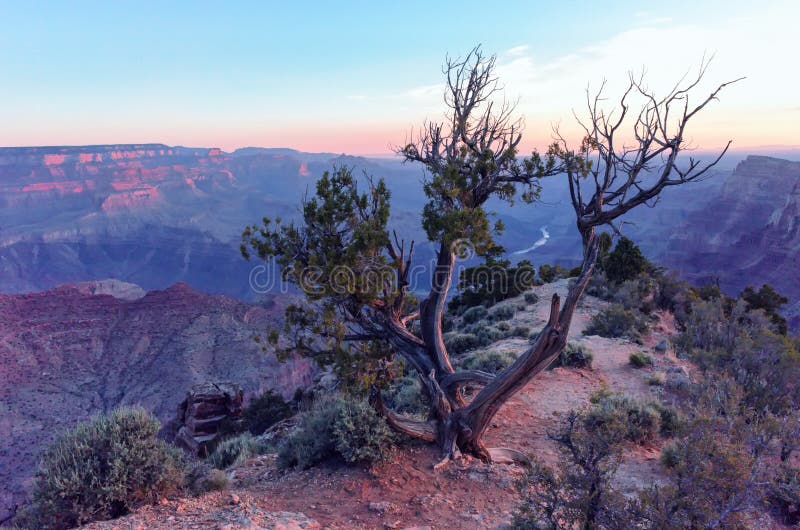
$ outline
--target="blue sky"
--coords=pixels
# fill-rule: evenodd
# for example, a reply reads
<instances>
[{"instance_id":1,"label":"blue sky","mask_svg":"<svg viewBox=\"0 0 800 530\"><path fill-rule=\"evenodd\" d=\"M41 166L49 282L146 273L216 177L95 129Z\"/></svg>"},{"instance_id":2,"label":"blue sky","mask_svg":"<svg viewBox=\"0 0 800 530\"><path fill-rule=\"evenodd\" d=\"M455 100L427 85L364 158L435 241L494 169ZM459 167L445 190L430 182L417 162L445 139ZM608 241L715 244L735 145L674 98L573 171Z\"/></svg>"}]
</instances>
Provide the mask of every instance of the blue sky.
<instances>
[{"instance_id":1,"label":"blue sky","mask_svg":"<svg viewBox=\"0 0 800 530\"><path fill-rule=\"evenodd\" d=\"M794 96L799 78L793 67L800 44L794 24L800 14L800 1L750 2L506 2L498 6L483 2L228 2L0 2L0 124L0 145L75 144L156 141L172 144L218 146L228 149L248 145L284 146L337 152L380 153L401 142L409 128L441 113L441 65L446 54L461 54L480 42L486 51L496 53L509 96L520 99L520 110L526 117L531 145L546 142L550 123L570 119L570 109L580 105L583 88L603 77L622 80L626 71L646 66L658 88L698 63L704 52L717 54L709 76L712 82L747 74L749 80L720 103L722 110L700 127L699 137L717 145L728 132L743 136L744 145L797 144L791 119L800 120L800 98Z\"/></svg>"}]
</instances>

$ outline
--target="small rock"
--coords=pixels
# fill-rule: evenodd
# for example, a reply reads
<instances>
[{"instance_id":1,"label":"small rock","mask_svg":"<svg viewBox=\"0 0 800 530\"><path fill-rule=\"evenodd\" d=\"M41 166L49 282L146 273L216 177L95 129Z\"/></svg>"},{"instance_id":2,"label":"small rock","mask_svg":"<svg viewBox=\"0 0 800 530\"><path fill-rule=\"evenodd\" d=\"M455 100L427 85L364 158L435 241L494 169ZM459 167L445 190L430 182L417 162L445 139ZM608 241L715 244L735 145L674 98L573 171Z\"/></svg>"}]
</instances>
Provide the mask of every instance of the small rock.
<instances>
[{"instance_id":1,"label":"small rock","mask_svg":"<svg viewBox=\"0 0 800 530\"><path fill-rule=\"evenodd\" d=\"M397 508L393 503L386 501L382 501L380 502L371 502L368 506L368 510L382 514L395 512Z\"/></svg>"},{"instance_id":2,"label":"small rock","mask_svg":"<svg viewBox=\"0 0 800 530\"><path fill-rule=\"evenodd\" d=\"M659 353L665 353L667 350L669 346L668 342L665 338L658 343L654 346L654 350Z\"/></svg>"},{"instance_id":3,"label":"small rock","mask_svg":"<svg viewBox=\"0 0 800 530\"><path fill-rule=\"evenodd\" d=\"M241 501L240 497L239 496L235 494L231 494L229 498L229 503L233 505L238 505Z\"/></svg>"},{"instance_id":4,"label":"small rock","mask_svg":"<svg viewBox=\"0 0 800 530\"><path fill-rule=\"evenodd\" d=\"M683 390L688 388L692 381L686 368L682 366L672 366L667 369L665 380L665 387L674 390Z\"/></svg>"}]
</instances>

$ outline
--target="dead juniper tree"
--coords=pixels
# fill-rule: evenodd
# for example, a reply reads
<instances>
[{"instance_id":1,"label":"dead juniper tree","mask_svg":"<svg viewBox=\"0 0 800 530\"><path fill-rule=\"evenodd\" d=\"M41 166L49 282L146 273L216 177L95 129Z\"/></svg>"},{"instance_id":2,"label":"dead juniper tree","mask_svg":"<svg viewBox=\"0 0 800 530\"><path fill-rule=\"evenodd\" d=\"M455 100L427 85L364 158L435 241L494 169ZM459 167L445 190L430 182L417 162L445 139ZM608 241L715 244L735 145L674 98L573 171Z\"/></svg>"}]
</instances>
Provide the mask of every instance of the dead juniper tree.
<instances>
[{"instance_id":1,"label":"dead juniper tree","mask_svg":"<svg viewBox=\"0 0 800 530\"><path fill-rule=\"evenodd\" d=\"M263 224L247 227L243 234L242 254L277 260L286 278L302 289L306 302L288 307L280 350L312 355L320 365L332 367L341 377L358 379L362 384L375 385L384 363L398 357L419 376L432 407L425 422L396 413L385 406L378 391L373 400L390 425L404 434L440 444L444 462L466 452L484 460L509 461L523 456L512 450L486 447L482 437L497 411L521 388L547 367L564 348L575 308L593 272L598 254L598 226L611 225L632 208L653 204L665 188L699 180L722 158L728 146L711 162L677 158L686 145L686 129L691 119L707 106L728 83L720 85L709 95L692 104L689 96L703 78L707 62L691 82L680 83L665 96L658 97L633 76L614 111L604 112L602 90L588 100L588 119L582 122L586 135L579 147L572 150L561 136L545 153L519 157L522 123L514 114L514 106L502 100L493 57L487 57L477 47L464 58L446 61L446 121L427 123L398 153L407 161L419 163L427 170L423 187L428 200L422 211L423 229L438 251L428 294L418 301L407 291L413 248L387 229L390 193L382 180L356 179L345 167L319 178L314 197L303 199L302 222L286 224L264 218ZM455 371L443 337L443 317L456 259L465 245L484 255L495 246L493 238L502 227L491 223L484 205L493 196L510 202L519 191L526 204L537 200L544 177L567 179L583 248L582 270L563 301L553 295L549 319L536 341L512 365L497 375L475 370ZM467 386L481 389L469 400L462 390ZM277 332L272 334L272 343L279 344Z\"/></svg>"}]
</instances>

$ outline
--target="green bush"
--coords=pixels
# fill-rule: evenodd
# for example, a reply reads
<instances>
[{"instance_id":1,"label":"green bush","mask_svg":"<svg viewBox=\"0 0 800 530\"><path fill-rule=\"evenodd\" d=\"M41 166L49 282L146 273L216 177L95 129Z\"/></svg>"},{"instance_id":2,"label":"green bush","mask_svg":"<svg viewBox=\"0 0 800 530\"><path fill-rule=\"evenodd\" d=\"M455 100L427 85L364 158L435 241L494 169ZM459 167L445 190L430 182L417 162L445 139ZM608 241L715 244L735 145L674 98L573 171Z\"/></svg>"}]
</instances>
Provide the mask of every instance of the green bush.
<instances>
[{"instance_id":1,"label":"green bush","mask_svg":"<svg viewBox=\"0 0 800 530\"><path fill-rule=\"evenodd\" d=\"M315 401L310 410L300 415L299 422L296 428L283 442L278 449L278 458L277 463L280 468L295 467L306 469L332 457L336 454L334 437L332 428L340 407L341 398L331 398Z\"/></svg>"},{"instance_id":2,"label":"green bush","mask_svg":"<svg viewBox=\"0 0 800 530\"><path fill-rule=\"evenodd\" d=\"M477 335L470 333L462 334L454 333L445 335L445 343L448 350L455 354L460 354L476 348L482 344Z\"/></svg>"},{"instance_id":3,"label":"green bush","mask_svg":"<svg viewBox=\"0 0 800 530\"><path fill-rule=\"evenodd\" d=\"M194 495L199 495L211 491L217 491L226 489L228 485L229 481L228 475L223 471L218 469L212 468L205 462L197 462L190 466L186 474L186 484L190 492Z\"/></svg>"},{"instance_id":4,"label":"green bush","mask_svg":"<svg viewBox=\"0 0 800 530\"><path fill-rule=\"evenodd\" d=\"M634 352L629 355L629 362L633 367L638 368L642 368L646 366L652 365L653 361L652 357L646 353L641 351L639 352Z\"/></svg>"},{"instance_id":5,"label":"green bush","mask_svg":"<svg viewBox=\"0 0 800 530\"><path fill-rule=\"evenodd\" d=\"M476 333L477 338L480 346L486 346L505 338L509 335L509 331L504 331L493 326L487 326L478 330Z\"/></svg>"},{"instance_id":6,"label":"green bush","mask_svg":"<svg viewBox=\"0 0 800 530\"><path fill-rule=\"evenodd\" d=\"M787 465L782 465L778 471L773 477L770 485L768 497L769 501L778 511L784 519L787 524L796 525L800 522L800 470L791 467Z\"/></svg>"},{"instance_id":7,"label":"green bush","mask_svg":"<svg viewBox=\"0 0 800 530\"><path fill-rule=\"evenodd\" d=\"M638 246L634 244L631 240L625 237L621 237L618 241L615 247L608 256L603 265L604 271L610 281L616 283L621 283L627 280L631 280L651 268L650 264L641 252Z\"/></svg>"},{"instance_id":8,"label":"green bush","mask_svg":"<svg viewBox=\"0 0 800 530\"><path fill-rule=\"evenodd\" d=\"M459 275L458 288L460 294L452 299L448 305L450 310L458 310L463 307L490 306L503 300L517 296L535 284L535 271L530 261L522 260L513 267L509 260L501 260L491 257L486 257L486 262L473 267L469 267L461 271Z\"/></svg>"},{"instance_id":9,"label":"green bush","mask_svg":"<svg viewBox=\"0 0 800 530\"><path fill-rule=\"evenodd\" d=\"M511 331L511 335L515 337L523 338L527 338L531 331L528 326L520 325L516 325Z\"/></svg>"},{"instance_id":10,"label":"green bush","mask_svg":"<svg viewBox=\"0 0 800 530\"><path fill-rule=\"evenodd\" d=\"M64 433L44 451L36 474L32 500L32 510L36 515L38 528L68 528L94 521L118 517L147 502L153 502L160 497L177 492L184 484L183 460L177 449L171 448L156 437L161 424L143 408L118 408L107 415L100 415Z\"/></svg>"},{"instance_id":11,"label":"green bush","mask_svg":"<svg viewBox=\"0 0 800 530\"><path fill-rule=\"evenodd\" d=\"M645 313L650 313L655 307L652 295L656 288L655 282L645 275L641 275L640 277L622 282L616 289L611 298L616 303L622 305L625 309L632 310L639 310Z\"/></svg>"},{"instance_id":12,"label":"green bush","mask_svg":"<svg viewBox=\"0 0 800 530\"><path fill-rule=\"evenodd\" d=\"M679 465L681 456L680 442L671 442L662 446L660 461L663 466L669 469L674 468Z\"/></svg>"},{"instance_id":13,"label":"green bush","mask_svg":"<svg viewBox=\"0 0 800 530\"><path fill-rule=\"evenodd\" d=\"M259 435L263 433L270 427L276 423L291 416L293 413L292 407L279 395L270 390L252 401L243 412L244 428L254 435Z\"/></svg>"},{"instance_id":14,"label":"green bush","mask_svg":"<svg viewBox=\"0 0 800 530\"><path fill-rule=\"evenodd\" d=\"M235 464L239 464L252 456L264 453L268 448L264 443L255 438L249 433L245 433L238 436L221 441L207 460L210 465L218 469L225 469Z\"/></svg>"},{"instance_id":15,"label":"green bush","mask_svg":"<svg viewBox=\"0 0 800 530\"><path fill-rule=\"evenodd\" d=\"M619 304L612 304L611 306L595 314L586 328L583 333L586 335L596 335L613 338L622 337L636 338L647 329L646 323L633 311L627 310Z\"/></svg>"},{"instance_id":16,"label":"green bush","mask_svg":"<svg viewBox=\"0 0 800 530\"><path fill-rule=\"evenodd\" d=\"M524 294L524 299L527 304L535 304L539 301L539 297L535 292L529 291Z\"/></svg>"},{"instance_id":17,"label":"green bush","mask_svg":"<svg viewBox=\"0 0 800 530\"><path fill-rule=\"evenodd\" d=\"M598 431L589 429L581 414L571 410L564 424L555 432L549 434L550 439L556 442L563 457L557 468L550 468L534 459L527 475L520 480L518 486L522 494L522 503L517 510L511 523L511 528L518 530L541 530L619 528L635 528L628 521L628 515L625 511L625 499L614 487L614 477L621 459L621 431L604 430Z\"/></svg>"},{"instance_id":18,"label":"green bush","mask_svg":"<svg viewBox=\"0 0 800 530\"><path fill-rule=\"evenodd\" d=\"M571 342L569 341L556 360L551 365L551 367L569 367L591 369L593 358L592 354L582 345Z\"/></svg>"},{"instance_id":19,"label":"green bush","mask_svg":"<svg viewBox=\"0 0 800 530\"><path fill-rule=\"evenodd\" d=\"M343 400L333 426L333 432L336 451L349 463L364 462L374 462L384 459L389 453L391 449L394 435L385 421L370 404L362 400Z\"/></svg>"},{"instance_id":20,"label":"green bush","mask_svg":"<svg viewBox=\"0 0 800 530\"><path fill-rule=\"evenodd\" d=\"M369 404L362 400L346 397L332 397L315 402L310 411L301 415L299 423L295 430L280 447L278 453L278 466L283 467L298 467L304 469L337 455L349 463L362 462L375 462L387 456L393 444L393 434L385 422Z\"/></svg>"},{"instance_id":21,"label":"green bush","mask_svg":"<svg viewBox=\"0 0 800 530\"><path fill-rule=\"evenodd\" d=\"M675 436L683 432L686 423L684 418L675 407L669 406L657 401L652 402L652 406L658 411L660 419L660 434L664 437L670 437Z\"/></svg>"},{"instance_id":22,"label":"green bush","mask_svg":"<svg viewBox=\"0 0 800 530\"><path fill-rule=\"evenodd\" d=\"M466 369L479 370L491 373L496 373L503 370L512 364L516 360L516 356L512 352L491 350L492 351L484 351L476 352L467 358L461 365Z\"/></svg>"},{"instance_id":23,"label":"green bush","mask_svg":"<svg viewBox=\"0 0 800 530\"><path fill-rule=\"evenodd\" d=\"M482 306L475 306L468 309L462 314L462 318L465 323L474 323L480 320L485 318L488 314L488 310Z\"/></svg>"},{"instance_id":24,"label":"green bush","mask_svg":"<svg viewBox=\"0 0 800 530\"><path fill-rule=\"evenodd\" d=\"M495 324L495 328L503 332L507 332L511 330L511 324L507 321L500 321Z\"/></svg>"},{"instance_id":25,"label":"green bush","mask_svg":"<svg viewBox=\"0 0 800 530\"><path fill-rule=\"evenodd\" d=\"M658 372L650 375L647 379L647 384L651 386L664 386L666 379L666 375L662 372Z\"/></svg>"},{"instance_id":26,"label":"green bush","mask_svg":"<svg viewBox=\"0 0 800 530\"><path fill-rule=\"evenodd\" d=\"M500 306L496 306L491 309L488 314L489 319L496 322L499 321L504 321L510 319L514 316L515 312L514 308L509 305L502 305Z\"/></svg>"},{"instance_id":27,"label":"green bush","mask_svg":"<svg viewBox=\"0 0 800 530\"><path fill-rule=\"evenodd\" d=\"M401 377L397 378L391 382L384 397L391 409L397 412L411 414L425 414L431 409L418 376L411 374L406 374Z\"/></svg>"},{"instance_id":28,"label":"green bush","mask_svg":"<svg viewBox=\"0 0 800 530\"><path fill-rule=\"evenodd\" d=\"M661 415L654 403L647 403L622 394L606 394L598 399L597 403L586 412L585 419L587 430L592 431L601 431L617 430L623 427L625 438L637 443L644 443L653 439L660 430L661 426Z\"/></svg>"},{"instance_id":29,"label":"green bush","mask_svg":"<svg viewBox=\"0 0 800 530\"><path fill-rule=\"evenodd\" d=\"M540 280L545 283L550 283L561 278L565 278L569 276L569 271L565 268L559 265L542 264L538 270Z\"/></svg>"}]
</instances>

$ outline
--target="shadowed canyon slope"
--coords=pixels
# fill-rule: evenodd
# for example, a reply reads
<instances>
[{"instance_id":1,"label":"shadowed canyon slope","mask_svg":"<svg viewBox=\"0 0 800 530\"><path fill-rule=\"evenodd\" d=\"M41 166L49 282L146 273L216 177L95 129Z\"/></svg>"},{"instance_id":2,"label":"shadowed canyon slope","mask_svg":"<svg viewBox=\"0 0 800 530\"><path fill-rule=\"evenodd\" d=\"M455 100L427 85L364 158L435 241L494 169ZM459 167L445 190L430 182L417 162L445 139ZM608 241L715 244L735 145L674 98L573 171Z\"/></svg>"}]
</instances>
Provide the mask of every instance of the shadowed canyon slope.
<instances>
[{"instance_id":1,"label":"shadowed canyon slope","mask_svg":"<svg viewBox=\"0 0 800 530\"><path fill-rule=\"evenodd\" d=\"M689 214L683 229L675 230L661 260L663 264L676 268L688 278L698 282L706 282L718 279L724 290L736 293L748 285L772 284L777 290L790 298L790 307L786 310L791 322L796 328L800 323L800 163L762 156L751 156L738 165L717 196L712 196Z\"/></svg>"},{"instance_id":2,"label":"shadowed canyon slope","mask_svg":"<svg viewBox=\"0 0 800 530\"><path fill-rule=\"evenodd\" d=\"M141 404L156 414L163 423L174 418L178 405L193 384L208 381L235 381L249 396L272 387L290 396L297 387L309 385L313 370L306 359L282 364L256 344L252 337L280 319L283 308L281 299L254 306L224 296L203 294L183 284L147 293L133 285L116 282L95 282L86 284L70 285L35 294L0 295L0 415L0 435L5 440L0 451L1 508L8 508L13 493L19 494L24 481L32 475L40 449L58 433L97 412L106 412L119 405Z\"/></svg>"}]
</instances>

